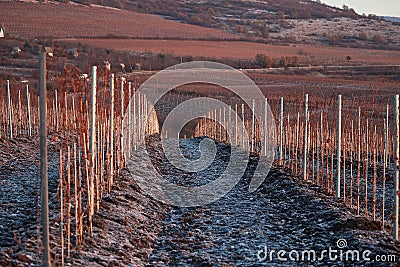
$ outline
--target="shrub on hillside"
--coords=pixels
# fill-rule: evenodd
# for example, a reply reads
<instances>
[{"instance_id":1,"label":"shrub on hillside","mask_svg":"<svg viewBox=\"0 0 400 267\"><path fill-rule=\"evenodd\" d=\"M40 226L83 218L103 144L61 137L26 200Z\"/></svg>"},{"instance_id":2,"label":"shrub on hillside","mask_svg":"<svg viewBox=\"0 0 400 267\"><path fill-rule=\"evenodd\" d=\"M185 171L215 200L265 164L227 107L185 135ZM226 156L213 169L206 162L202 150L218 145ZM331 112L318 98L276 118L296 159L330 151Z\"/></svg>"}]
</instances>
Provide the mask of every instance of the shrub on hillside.
<instances>
[{"instance_id":1,"label":"shrub on hillside","mask_svg":"<svg viewBox=\"0 0 400 267\"><path fill-rule=\"evenodd\" d=\"M268 56L264 54L257 54L255 58L256 65L259 67L264 68L268 68L272 67L273 63L273 59Z\"/></svg>"}]
</instances>

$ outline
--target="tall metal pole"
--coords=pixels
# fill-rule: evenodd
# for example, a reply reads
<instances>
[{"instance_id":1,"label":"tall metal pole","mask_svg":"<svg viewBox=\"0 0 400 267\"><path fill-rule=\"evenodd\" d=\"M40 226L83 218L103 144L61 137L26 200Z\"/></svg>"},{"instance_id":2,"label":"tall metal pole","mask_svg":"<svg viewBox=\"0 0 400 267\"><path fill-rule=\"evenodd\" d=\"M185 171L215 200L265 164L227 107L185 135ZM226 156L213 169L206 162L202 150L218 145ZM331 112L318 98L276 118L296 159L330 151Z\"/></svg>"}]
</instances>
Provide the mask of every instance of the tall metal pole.
<instances>
[{"instance_id":1,"label":"tall metal pole","mask_svg":"<svg viewBox=\"0 0 400 267\"><path fill-rule=\"evenodd\" d=\"M342 95L338 95L338 120L337 139L337 170L336 189L336 198L340 198L341 192L341 156L342 128L342 121L341 117L342 109Z\"/></svg>"},{"instance_id":2,"label":"tall metal pole","mask_svg":"<svg viewBox=\"0 0 400 267\"><path fill-rule=\"evenodd\" d=\"M58 108L59 110L58 105L59 107L58 100L58 92L59 91L55 90L55 118L56 128L56 132L58 132L59 128L59 113Z\"/></svg>"},{"instance_id":3,"label":"tall metal pole","mask_svg":"<svg viewBox=\"0 0 400 267\"><path fill-rule=\"evenodd\" d=\"M133 101L132 99L133 105L133 129L134 141L133 139L134 145L133 143L135 152L136 151L137 141L137 132L136 117L136 110L137 106L136 101L136 93L134 90L133 95Z\"/></svg>"},{"instance_id":4,"label":"tall metal pole","mask_svg":"<svg viewBox=\"0 0 400 267\"><path fill-rule=\"evenodd\" d=\"M18 90L18 120L19 134L22 134L22 114L21 97L21 90Z\"/></svg>"},{"instance_id":5,"label":"tall metal pole","mask_svg":"<svg viewBox=\"0 0 400 267\"><path fill-rule=\"evenodd\" d=\"M230 129L227 131L227 134L230 134L232 127L232 119L231 114L232 108L231 104L228 109L228 121L227 125L228 123L227 127ZM232 141L232 136L229 136L229 140ZM230 142L231 145L233 145L233 142ZM228 142L228 135L226 138Z\"/></svg>"},{"instance_id":6,"label":"tall metal pole","mask_svg":"<svg viewBox=\"0 0 400 267\"><path fill-rule=\"evenodd\" d=\"M279 127L279 164L282 164L283 156L283 122L284 104L284 99L285 98L281 97L280 102L280 110Z\"/></svg>"},{"instance_id":7,"label":"tall metal pole","mask_svg":"<svg viewBox=\"0 0 400 267\"><path fill-rule=\"evenodd\" d=\"M227 124L228 119L226 115L226 109L224 106L223 113L223 119L224 127L223 132L224 140L226 143L227 139L227 133L229 132Z\"/></svg>"},{"instance_id":8,"label":"tall metal pole","mask_svg":"<svg viewBox=\"0 0 400 267\"><path fill-rule=\"evenodd\" d=\"M263 151L264 156L267 156L267 108L268 102L267 98L265 98L264 102L263 119L264 117L263 124L263 140L264 142L263 147L264 147Z\"/></svg>"},{"instance_id":9,"label":"tall metal pole","mask_svg":"<svg viewBox=\"0 0 400 267\"><path fill-rule=\"evenodd\" d=\"M236 113L235 120L235 145L238 146L238 115L239 117L238 112L238 104L235 104L235 115Z\"/></svg>"},{"instance_id":10,"label":"tall metal pole","mask_svg":"<svg viewBox=\"0 0 400 267\"><path fill-rule=\"evenodd\" d=\"M255 101L253 98L252 103L252 121L251 138L251 150L249 151L254 152L254 146L255 130Z\"/></svg>"},{"instance_id":11,"label":"tall metal pole","mask_svg":"<svg viewBox=\"0 0 400 267\"><path fill-rule=\"evenodd\" d=\"M122 127L124 126L122 125L124 118L124 104L125 106L124 99L124 86L125 78L123 77L121 77L121 87L120 91L121 103L121 116L120 114L121 121L121 125L120 144L120 151L123 162L125 162L124 139L124 133Z\"/></svg>"},{"instance_id":12,"label":"tall metal pole","mask_svg":"<svg viewBox=\"0 0 400 267\"><path fill-rule=\"evenodd\" d=\"M386 200L385 196L386 188L386 169L388 166L388 148L389 128L389 104L387 104L386 109L386 118L384 121L384 131L385 129L384 138L384 157L383 172L383 176L382 205L382 228L384 231L385 221L385 204Z\"/></svg>"},{"instance_id":13,"label":"tall metal pole","mask_svg":"<svg viewBox=\"0 0 400 267\"><path fill-rule=\"evenodd\" d=\"M395 202L394 209L395 207L394 213L395 217L394 224L393 230L394 228L394 239L399 240L399 193L399 153L400 155L399 148L400 139L399 141L400 134L399 123L399 95L395 95L394 112L394 164L395 162L394 171L395 169L394 176L394 198Z\"/></svg>"},{"instance_id":14,"label":"tall metal pole","mask_svg":"<svg viewBox=\"0 0 400 267\"><path fill-rule=\"evenodd\" d=\"M27 114L28 130L28 135L31 136L32 136L32 132L31 117L30 102L30 98L29 89L28 81L26 81L26 91L27 107Z\"/></svg>"},{"instance_id":15,"label":"tall metal pole","mask_svg":"<svg viewBox=\"0 0 400 267\"><path fill-rule=\"evenodd\" d=\"M242 142L242 149L245 149L245 142L244 138L245 132L245 118L244 109L244 105L243 103L241 107L242 113L242 138L241 136L242 140L241 138Z\"/></svg>"},{"instance_id":16,"label":"tall metal pole","mask_svg":"<svg viewBox=\"0 0 400 267\"><path fill-rule=\"evenodd\" d=\"M47 118L46 76L46 53L43 47L39 57L39 95L40 101L39 105L40 115L40 165L41 187L41 210L42 232L43 258L42 256L43 266L50 266L50 253L49 230L49 220L48 197L48 178L47 145L47 133L46 124Z\"/></svg>"},{"instance_id":17,"label":"tall metal pole","mask_svg":"<svg viewBox=\"0 0 400 267\"><path fill-rule=\"evenodd\" d=\"M303 179L306 180L308 179L307 174L307 160L308 152L307 148L308 134L308 94L305 95L304 108L304 120L305 122L304 129L303 156Z\"/></svg>"},{"instance_id":18,"label":"tall metal pole","mask_svg":"<svg viewBox=\"0 0 400 267\"><path fill-rule=\"evenodd\" d=\"M357 152L358 150L357 156L357 160L358 164L357 169L357 215L359 215L360 211L360 179L361 172L360 174L361 168L361 125L361 107L359 107L358 110L358 141Z\"/></svg>"},{"instance_id":19,"label":"tall metal pole","mask_svg":"<svg viewBox=\"0 0 400 267\"><path fill-rule=\"evenodd\" d=\"M140 92L137 92L137 97L138 115L138 145L142 144L141 143L141 139L142 135L141 133L142 125L142 119L141 121L142 115L141 102L142 96Z\"/></svg>"},{"instance_id":20,"label":"tall metal pole","mask_svg":"<svg viewBox=\"0 0 400 267\"><path fill-rule=\"evenodd\" d=\"M110 143L109 147L110 153L109 158L110 156L110 165L109 182L109 186L108 190L111 191L111 187L113 183L114 167L114 74L111 74L110 79L110 101L111 99L110 108L110 138Z\"/></svg>"},{"instance_id":21,"label":"tall metal pole","mask_svg":"<svg viewBox=\"0 0 400 267\"><path fill-rule=\"evenodd\" d=\"M95 175L95 157L96 151L95 153L96 147L96 104L97 70L97 66L92 66L92 83L91 102L91 106L90 129L90 148L91 164L91 168L90 189L91 195L90 218L94 215L95 195L95 187L94 183Z\"/></svg>"},{"instance_id":22,"label":"tall metal pole","mask_svg":"<svg viewBox=\"0 0 400 267\"><path fill-rule=\"evenodd\" d=\"M218 125L219 131L219 141L222 142L222 127L221 123L223 122L222 117L222 109L219 109L219 118L218 123L219 121Z\"/></svg>"},{"instance_id":23,"label":"tall metal pole","mask_svg":"<svg viewBox=\"0 0 400 267\"><path fill-rule=\"evenodd\" d=\"M13 137L13 127L11 105L10 88L10 83L8 79L6 84L7 96L7 110L8 116L9 132L9 136L11 140Z\"/></svg>"},{"instance_id":24,"label":"tall metal pole","mask_svg":"<svg viewBox=\"0 0 400 267\"><path fill-rule=\"evenodd\" d=\"M127 154L128 158L130 157L131 153L131 117L131 105L132 107L131 95L132 85L130 81L128 84L128 119L128 138L128 149Z\"/></svg>"},{"instance_id":25,"label":"tall metal pole","mask_svg":"<svg viewBox=\"0 0 400 267\"><path fill-rule=\"evenodd\" d=\"M218 127L217 120L217 110L214 110L214 140L217 140L217 125ZM179 136L178 137L179 139Z\"/></svg>"}]
</instances>

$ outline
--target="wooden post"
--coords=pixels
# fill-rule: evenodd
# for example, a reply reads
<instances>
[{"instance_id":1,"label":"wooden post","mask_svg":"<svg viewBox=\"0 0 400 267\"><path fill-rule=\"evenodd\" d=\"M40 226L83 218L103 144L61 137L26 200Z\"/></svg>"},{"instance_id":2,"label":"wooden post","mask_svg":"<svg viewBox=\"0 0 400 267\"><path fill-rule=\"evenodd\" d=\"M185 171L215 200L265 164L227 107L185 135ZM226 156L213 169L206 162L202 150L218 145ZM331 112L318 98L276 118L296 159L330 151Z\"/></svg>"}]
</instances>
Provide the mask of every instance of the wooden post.
<instances>
[{"instance_id":1,"label":"wooden post","mask_svg":"<svg viewBox=\"0 0 400 267\"><path fill-rule=\"evenodd\" d=\"M42 237L43 255L42 260L43 266L50 266L50 253L49 230L49 220L48 197L48 178L47 145L47 135L46 122L47 118L46 76L46 53L43 47L41 52L40 50L39 61L39 93L40 101L39 105L40 109L40 165L41 187L41 205Z\"/></svg>"},{"instance_id":2,"label":"wooden post","mask_svg":"<svg viewBox=\"0 0 400 267\"><path fill-rule=\"evenodd\" d=\"M341 192L341 149L342 143L341 145L342 139L342 120L341 116L342 108L342 95L338 94L338 111L337 140L337 168L336 187L336 198L340 198Z\"/></svg>"},{"instance_id":3,"label":"wooden post","mask_svg":"<svg viewBox=\"0 0 400 267\"><path fill-rule=\"evenodd\" d=\"M308 137L307 139L308 133L308 94L305 95L304 108L304 118L305 122L304 127L304 133L303 152L303 179L306 180L308 179L307 174L307 158L308 154L307 143Z\"/></svg>"},{"instance_id":4,"label":"wooden post","mask_svg":"<svg viewBox=\"0 0 400 267\"><path fill-rule=\"evenodd\" d=\"M393 229L394 231L393 236L395 240L399 240L399 166L399 153L400 155L399 146L400 141L399 116L399 95L395 95L394 106L394 165L395 163L394 170L394 206L394 214L395 216Z\"/></svg>"}]
</instances>

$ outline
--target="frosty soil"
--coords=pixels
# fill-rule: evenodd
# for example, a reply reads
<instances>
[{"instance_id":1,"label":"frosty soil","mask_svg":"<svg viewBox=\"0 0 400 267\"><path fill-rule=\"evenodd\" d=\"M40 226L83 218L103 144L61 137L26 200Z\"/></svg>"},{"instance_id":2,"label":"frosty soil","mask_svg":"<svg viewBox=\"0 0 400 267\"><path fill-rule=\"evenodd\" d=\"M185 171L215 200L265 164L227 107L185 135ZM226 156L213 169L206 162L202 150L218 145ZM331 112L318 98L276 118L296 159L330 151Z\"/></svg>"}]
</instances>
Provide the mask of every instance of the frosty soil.
<instances>
[{"instance_id":1,"label":"frosty soil","mask_svg":"<svg viewBox=\"0 0 400 267\"><path fill-rule=\"evenodd\" d=\"M286 265L276 258L271 262L259 262L256 253L267 245L269 249L300 250L311 249L321 251L329 247L336 248L336 243L339 238L344 238L348 244L347 250L372 250L371 259L376 255L396 255L396 260L400 258L400 243L395 243L389 234L381 230L380 223L357 216L342 203L338 202L314 185L300 182L296 177L288 175L285 170L274 167L263 184L255 193L248 193L248 186L258 158L252 155L248 167L239 184L227 195L221 199L204 207L194 208L170 208L145 196L131 178L138 174L124 170L118 178L112 193L104 197L100 211L94 218L93 236L86 238L85 245L71 252L71 257L67 263L77 266L87 265L94 266L250 266L275 266ZM32 153L35 143L25 140L18 140L19 153L15 150L17 146L12 144L3 145L1 151L21 159L11 162L2 157L1 202L0 208L1 232L0 266L39 264L40 257L37 252L35 193L37 153ZM208 169L197 175L181 172L169 164L162 156L159 145L152 141L147 148L155 157L153 162L168 181L183 185L201 185L214 180L224 169L229 159L230 147L224 144L217 144L217 157ZM189 158L195 159L199 156L198 144L201 139L181 139L182 153ZM60 252L54 244L58 243L58 230L57 207L52 207L51 221L53 252L53 256ZM340 261L325 261L311 263L323 265L341 264ZM54 206L56 185L52 183L50 195ZM26 188L27 190L9 191L9 185L20 183L14 188ZM51 161L51 173L57 173L57 162ZM22 243L17 243L14 239L13 230L17 230L17 239ZM26 171L19 174L15 171L9 172L9 168ZM369 263L360 261L351 263L365 265ZM381 266L390 266L390 263L381 263ZM142 171L146 173L146 166L141 166ZM21 207L19 211L9 205ZM9 199L15 199L15 204L11 203ZM50 176L51 180L56 180L55 176ZM377 262L372 266L380 266ZM12 229L5 229L11 225Z\"/></svg>"},{"instance_id":2,"label":"frosty soil","mask_svg":"<svg viewBox=\"0 0 400 267\"><path fill-rule=\"evenodd\" d=\"M11 140L0 140L0 216L0 266L6 266L14 263L16 259L25 263L32 262L39 262L40 258L37 252L38 250L37 242L39 217L36 204L38 201L38 165L39 163L38 138L18 138ZM55 196L57 185L57 162L54 156L49 156L49 172L50 208L54 209L57 205L57 200ZM53 143L50 143L50 149L53 149Z\"/></svg>"},{"instance_id":3,"label":"frosty soil","mask_svg":"<svg viewBox=\"0 0 400 267\"><path fill-rule=\"evenodd\" d=\"M379 223L368 220L362 217L352 215L350 209L345 207L343 203L338 203L331 197L326 197L325 192L321 192L319 188L310 184L301 184L295 177L291 177L279 169L273 169L261 187L254 193L248 193L248 185L257 160L253 157L242 180L228 195L212 204L199 208L173 208L167 216L167 221L156 243L156 250L150 258L151 265L160 266L203 266L222 265L255 266L259 263L256 253L266 245L277 251L281 249L313 249L317 251L321 251L330 247L335 248L337 239L344 238L348 243L348 249L371 250L374 255L383 254L393 254L399 257L400 249L394 243L388 234L380 230ZM226 165L226 157L219 157L205 175L192 177L192 180L208 180L212 178L216 171L212 169ZM218 147L220 154L229 154L229 147L221 144ZM187 140L182 143L184 149L191 148L196 140ZM340 264L340 261L330 261L326 259L318 263L322 265ZM278 265L282 262L275 258L273 263L269 262L268 265ZM356 263L365 265L369 263L360 261ZM388 266L387 262L381 266Z\"/></svg>"}]
</instances>

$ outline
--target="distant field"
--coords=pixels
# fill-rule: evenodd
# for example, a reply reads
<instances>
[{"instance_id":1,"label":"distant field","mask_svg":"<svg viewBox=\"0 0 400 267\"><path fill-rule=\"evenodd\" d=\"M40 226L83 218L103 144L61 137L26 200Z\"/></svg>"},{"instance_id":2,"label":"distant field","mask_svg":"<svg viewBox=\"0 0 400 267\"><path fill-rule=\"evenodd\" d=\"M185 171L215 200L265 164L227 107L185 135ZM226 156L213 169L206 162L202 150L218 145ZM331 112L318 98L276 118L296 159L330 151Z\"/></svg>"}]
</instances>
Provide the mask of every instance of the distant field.
<instances>
[{"instance_id":1,"label":"distant field","mask_svg":"<svg viewBox=\"0 0 400 267\"><path fill-rule=\"evenodd\" d=\"M319 64L348 64L346 57L351 56L351 63L390 64L400 64L400 51L393 51L362 49L343 48L326 46L296 45L284 46L256 43L237 41L207 41L185 40L155 40L133 39L129 40L111 39L70 39L71 42L78 42L89 45L119 50L131 50L143 52L162 53L166 53L181 56L189 55L194 56L200 56L218 58L226 58L245 59L254 58L256 54L263 53L273 58L279 58L285 56L299 56L302 63Z\"/></svg>"},{"instance_id":2,"label":"distant field","mask_svg":"<svg viewBox=\"0 0 400 267\"><path fill-rule=\"evenodd\" d=\"M33 3L10 1L0 1L0 23L4 23L6 33L27 37L36 37L40 36L53 37L103 37L110 35L125 37L146 38L151 37L174 38L178 37L191 39L202 38L238 38L238 36L219 30L184 24L164 19L158 16L151 15L132 12L95 6L87 6L57 3Z\"/></svg>"}]
</instances>

